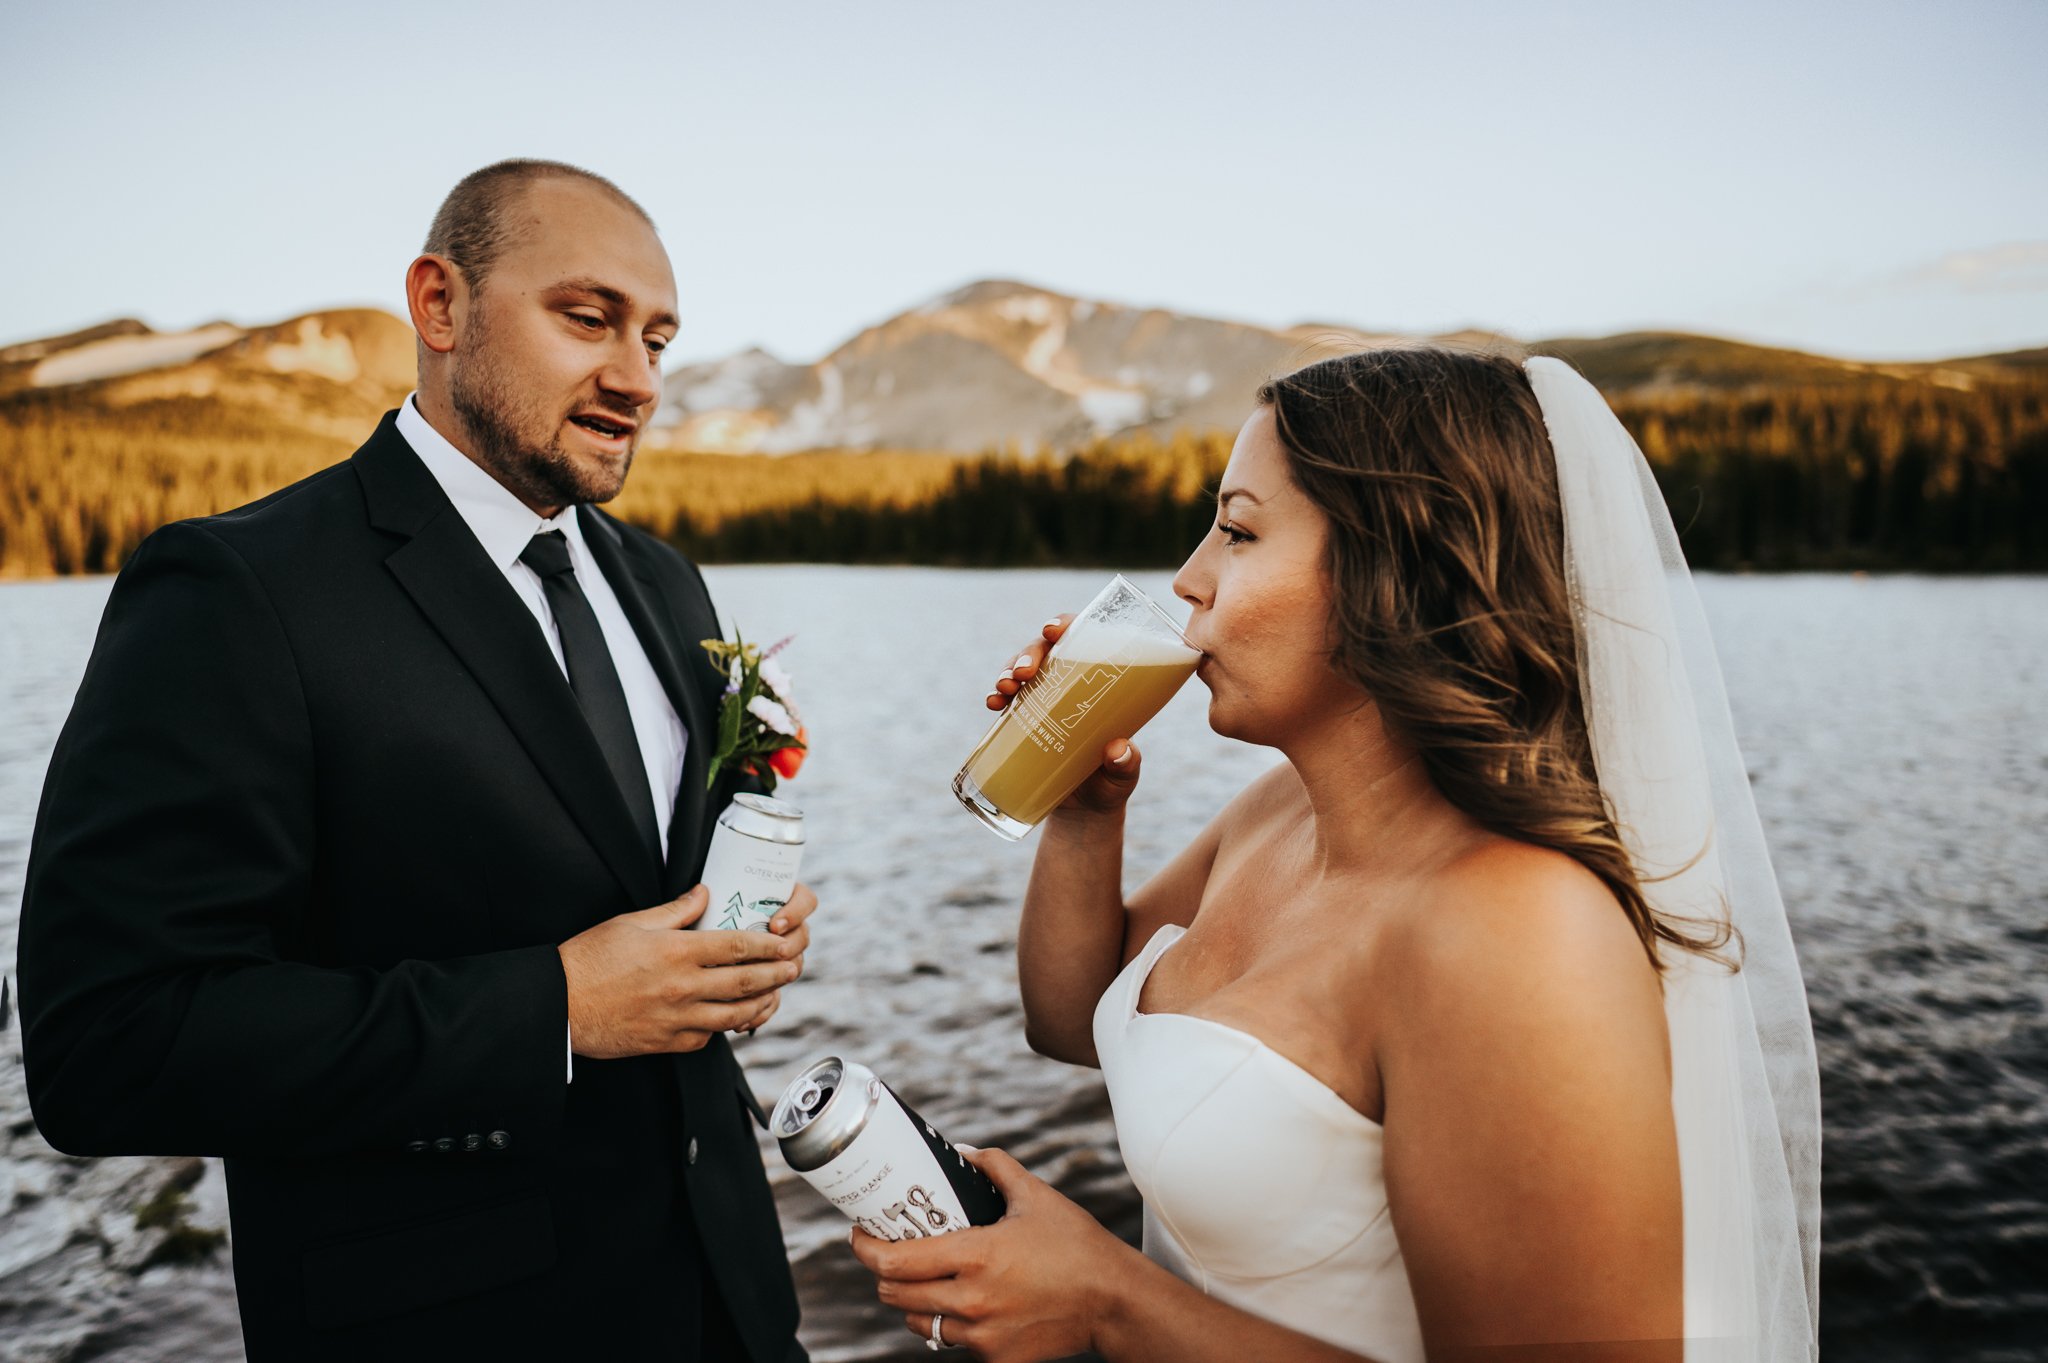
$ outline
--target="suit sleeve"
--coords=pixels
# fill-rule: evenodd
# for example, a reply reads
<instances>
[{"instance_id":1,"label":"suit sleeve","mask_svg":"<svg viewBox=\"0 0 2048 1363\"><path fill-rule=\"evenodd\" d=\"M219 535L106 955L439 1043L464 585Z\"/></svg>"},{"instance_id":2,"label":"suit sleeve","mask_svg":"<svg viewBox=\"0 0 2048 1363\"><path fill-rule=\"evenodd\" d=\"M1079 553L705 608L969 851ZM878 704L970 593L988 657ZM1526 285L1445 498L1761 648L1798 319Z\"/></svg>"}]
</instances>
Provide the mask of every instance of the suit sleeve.
<instances>
[{"instance_id":1,"label":"suit sleeve","mask_svg":"<svg viewBox=\"0 0 2048 1363\"><path fill-rule=\"evenodd\" d=\"M475 1131L515 1132L523 1149L557 1140L565 1098L561 1064L567 986L554 944L451 960L402 962L386 970L328 968L289 958L315 894L316 796L313 734L288 637L257 577L232 547L201 524L179 523L151 535L115 584L73 710L53 752L31 848L21 914L18 968L26 1077L34 1116L49 1143L72 1154L175 1153L294 1157L402 1147L414 1139Z\"/></svg>"}]
</instances>

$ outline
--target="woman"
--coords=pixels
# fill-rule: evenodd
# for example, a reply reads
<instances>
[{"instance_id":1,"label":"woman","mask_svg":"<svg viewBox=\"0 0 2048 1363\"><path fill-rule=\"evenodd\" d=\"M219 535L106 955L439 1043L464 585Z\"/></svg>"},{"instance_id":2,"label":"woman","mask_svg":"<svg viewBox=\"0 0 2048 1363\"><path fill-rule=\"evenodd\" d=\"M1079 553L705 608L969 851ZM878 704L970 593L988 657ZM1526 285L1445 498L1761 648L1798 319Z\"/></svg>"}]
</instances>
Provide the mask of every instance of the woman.
<instances>
[{"instance_id":1,"label":"woman","mask_svg":"<svg viewBox=\"0 0 2048 1363\"><path fill-rule=\"evenodd\" d=\"M1813 1356L1817 1247L1817 1082L1802 987L1692 588L1647 467L1597 392L1562 363L1405 347L1326 360L1268 385L1238 438L1219 490L1217 523L1177 576L1217 732L1278 749L1286 760L1241 793L1176 859L1132 896L1120 892L1122 819L1141 761L1127 741L1043 827L1018 942L1029 1038L1044 1055L1104 1068L1127 1166L1147 1201L1143 1258L998 1151L977 1157L1010 1199L1001 1225L895 1246L855 1233L855 1248L913 1332L1002 1361L1094 1350L1114 1360L1550 1358L1778 1360ZM996 687L999 707L1044 657L1039 644Z\"/></svg>"}]
</instances>

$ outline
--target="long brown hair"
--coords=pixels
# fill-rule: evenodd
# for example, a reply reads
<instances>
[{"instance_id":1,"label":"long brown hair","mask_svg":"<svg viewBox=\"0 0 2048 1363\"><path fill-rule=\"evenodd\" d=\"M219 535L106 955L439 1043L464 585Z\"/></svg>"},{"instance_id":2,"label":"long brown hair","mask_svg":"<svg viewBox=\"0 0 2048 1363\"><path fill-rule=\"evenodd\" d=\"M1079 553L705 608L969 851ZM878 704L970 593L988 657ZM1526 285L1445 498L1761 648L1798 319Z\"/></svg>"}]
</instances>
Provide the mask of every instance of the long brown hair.
<instances>
[{"instance_id":1,"label":"long brown hair","mask_svg":"<svg viewBox=\"0 0 2048 1363\"><path fill-rule=\"evenodd\" d=\"M1329 519L1326 571L1333 590L1332 665L1372 697L1390 730L1415 745L1439 792L1490 831L1570 855L1612 891L1659 971L1659 942L1713 956L1731 937L1728 926L1662 915L1650 905L1599 787L1581 702L1578 654L1564 566L1562 518L1553 455L1537 399L1520 365L1504 355L1405 345L1322 360L1263 385L1257 399L1271 408L1293 479Z\"/></svg>"}]
</instances>

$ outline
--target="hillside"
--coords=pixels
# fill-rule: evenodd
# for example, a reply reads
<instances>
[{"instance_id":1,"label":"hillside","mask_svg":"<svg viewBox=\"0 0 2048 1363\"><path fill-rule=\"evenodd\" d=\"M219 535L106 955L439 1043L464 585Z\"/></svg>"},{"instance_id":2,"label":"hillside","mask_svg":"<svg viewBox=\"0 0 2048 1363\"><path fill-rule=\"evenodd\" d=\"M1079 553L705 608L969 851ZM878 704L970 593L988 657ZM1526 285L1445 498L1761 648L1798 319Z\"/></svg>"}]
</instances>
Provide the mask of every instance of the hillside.
<instances>
[{"instance_id":1,"label":"hillside","mask_svg":"<svg viewBox=\"0 0 2048 1363\"><path fill-rule=\"evenodd\" d=\"M127 319L64 335L0 348L0 409L58 407L111 414L159 404L194 405L219 411L224 426L239 426L238 416L257 415L287 431L355 437L413 386L414 342L410 326L380 309L345 309L311 313L255 329L219 322L181 332L161 333Z\"/></svg>"},{"instance_id":2,"label":"hillside","mask_svg":"<svg viewBox=\"0 0 2048 1363\"><path fill-rule=\"evenodd\" d=\"M1280 329L1080 298L1011 281L983 281L963 287L863 330L813 364L789 363L757 348L670 369L648 442L651 447L719 453L783 453L826 449L973 452L998 448L1072 450L1092 441L1235 429L1263 379L1326 354L1400 337L1341 324L1307 323ZM97 422L165 405L186 410L177 424L267 428L279 442L357 438L413 385L413 337L406 322L376 309L320 311L253 329L224 322L163 334L129 318L0 349L0 420L23 409L88 413ZM1659 332L1521 342L1495 332L1468 331L1432 338L1442 343L1565 356L1615 400L1921 382L1956 388L2048 373L2048 348L1936 362L1868 364L1707 336Z\"/></svg>"},{"instance_id":3,"label":"hillside","mask_svg":"<svg viewBox=\"0 0 2048 1363\"><path fill-rule=\"evenodd\" d=\"M617 511L705 557L944 562L1169 562L1204 521L1206 491L1261 380L1323 354L1394 338L1317 322L1280 330L1082 299L1014 283L984 281L865 329L813 365L790 364L758 350L670 371L661 408ZM1640 333L1531 342L1526 350L1566 356L1604 390L1642 444L1673 502L1696 564L1727 566L2037 568L2048 566L2048 348L1909 365L1862 363L1702 335ZM114 570L158 524L246 503L344 457L412 385L414 336L405 322L374 309L320 311L259 328L220 323L164 334L130 318L0 348L0 578ZM1437 341L1519 352L1518 342L1491 332L1462 332Z\"/></svg>"},{"instance_id":4,"label":"hillside","mask_svg":"<svg viewBox=\"0 0 2048 1363\"><path fill-rule=\"evenodd\" d=\"M817 448L969 451L996 448L1071 450L1096 439L1154 437L1236 428L1263 379L1322 356L1401 337L1340 324L1311 323L1276 329L1075 297L1010 281L984 281L956 290L865 330L812 365L789 364L757 349L676 370L666 381L664 406L649 437L673 448L732 453L778 453ZM1497 332L1467 331L1429 338L1445 344L1563 356L1615 399L1927 381L1957 388L2042 370L2041 351L1928 363L1865 363L1705 336L1660 332L1519 342Z\"/></svg>"},{"instance_id":5,"label":"hillside","mask_svg":"<svg viewBox=\"0 0 2048 1363\"><path fill-rule=\"evenodd\" d=\"M110 571L157 525L250 501L342 458L412 386L414 338L410 326L377 309L315 312L267 326L247 328L223 322L166 334L129 319L0 349L0 576Z\"/></svg>"}]
</instances>

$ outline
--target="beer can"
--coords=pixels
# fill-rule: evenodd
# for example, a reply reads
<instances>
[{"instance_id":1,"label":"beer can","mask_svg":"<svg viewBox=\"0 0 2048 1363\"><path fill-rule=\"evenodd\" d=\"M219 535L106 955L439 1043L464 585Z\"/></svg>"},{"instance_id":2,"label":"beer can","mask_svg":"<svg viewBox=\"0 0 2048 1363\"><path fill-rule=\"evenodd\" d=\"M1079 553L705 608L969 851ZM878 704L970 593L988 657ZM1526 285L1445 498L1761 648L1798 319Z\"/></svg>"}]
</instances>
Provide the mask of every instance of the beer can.
<instances>
[{"instance_id":1,"label":"beer can","mask_svg":"<svg viewBox=\"0 0 2048 1363\"><path fill-rule=\"evenodd\" d=\"M787 1086L775 1105L770 1124L786 1162L848 1217L878 1238L895 1241L939 1235L1000 1220L1007 1206L996 1186L864 1065L830 1055L809 1065Z\"/></svg>"},{"instance_id":2,"label":"beer can","mask_svg":"<svg viewBox=\"0 0 2048 1363\"><path fill-rule=\"evenodd\" d=\"M719 816L710 843L702 878L709 891L709 905L692 927L726 930L764 930L794 892L806 837L801 809L787 802L752 793L740 793Z\"/></svg>"}]
</instances>

